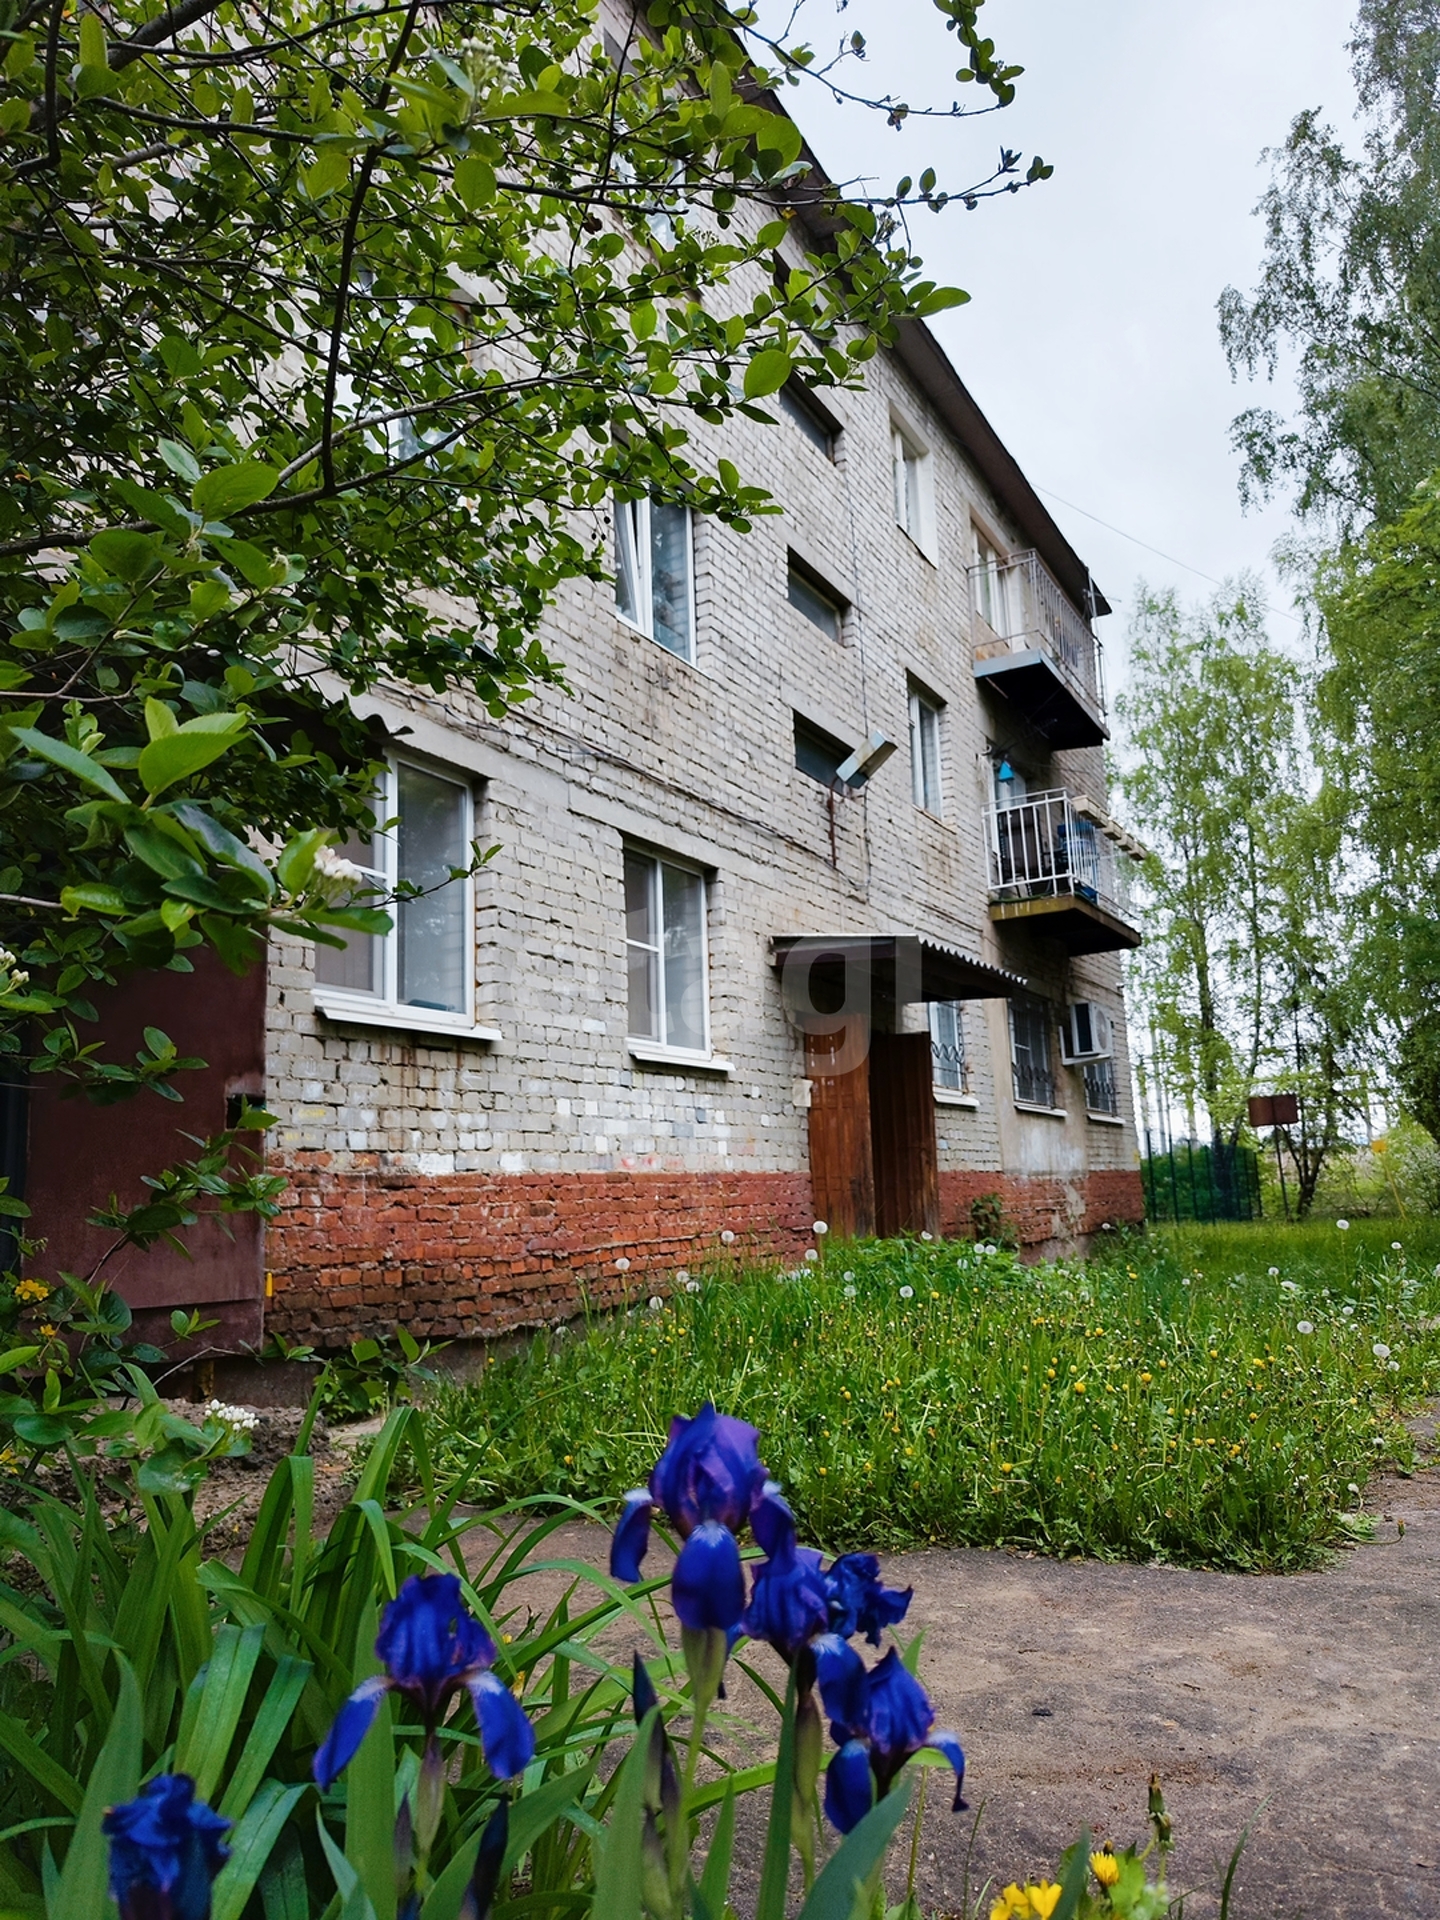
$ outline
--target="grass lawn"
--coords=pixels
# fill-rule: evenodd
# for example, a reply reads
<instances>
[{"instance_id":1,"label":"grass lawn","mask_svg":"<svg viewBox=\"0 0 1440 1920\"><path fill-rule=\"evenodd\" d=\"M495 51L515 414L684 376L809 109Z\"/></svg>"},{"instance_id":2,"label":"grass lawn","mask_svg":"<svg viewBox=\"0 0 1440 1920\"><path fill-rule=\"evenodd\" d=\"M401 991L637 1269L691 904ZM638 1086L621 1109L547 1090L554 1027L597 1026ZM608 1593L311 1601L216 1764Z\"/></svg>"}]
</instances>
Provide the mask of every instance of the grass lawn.
<instances>
[{"instance_id":1,"label":"grass lawn","mask_svg":"<svg viewBox=\"0 0 1440 1920\"><path fill-rule=\"evenodd\" d=\"M1357 1521L1358 1495L1377 1464L1412 1460L1401 1412L1440 1383L1440 1220L1178 1228L1121 1238L1092 1261L1026 1267L1007 1251L908 1240L835 1245L798 1273L691 1268L699 1290L532 1340L522 1351L493 1359L478 1382L440 1389L431 1404L431 1438L442 1473L472 1501L552 1490L605 1500L644 1480L674 1412L692 1413L706 1396L762 1429L762 1456L796 1508L804 1538L833 1550L943 1544L999 1545L1240 1569L1288 1570L1315 1564Z\"/></svg>"}]
</instances>

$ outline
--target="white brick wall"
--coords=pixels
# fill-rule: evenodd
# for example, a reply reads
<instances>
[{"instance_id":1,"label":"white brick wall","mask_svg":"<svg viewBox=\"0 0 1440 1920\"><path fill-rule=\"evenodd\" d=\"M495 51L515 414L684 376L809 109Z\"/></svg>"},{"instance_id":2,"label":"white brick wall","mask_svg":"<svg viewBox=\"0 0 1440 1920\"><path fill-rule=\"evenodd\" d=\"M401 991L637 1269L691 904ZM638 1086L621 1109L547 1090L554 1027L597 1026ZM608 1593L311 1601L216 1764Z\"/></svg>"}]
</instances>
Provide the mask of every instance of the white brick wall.
<instances>
[{"instance_id":1,"label":"white brick wall","mask_svg":"<svg viewBox=\"0 0 1440 1920\"><path fill-rule=\"evenodd\" d=\"M1024 974L1047 997L1099 999L1115 1010L1123 1127L1086 1120L1079 1071L1058 1068L1066 1121L1018 1114L1011 1095L1004 1003L974 1002L966 1009L975 1107L937 1107L941 1168L1071 1173L1137 1164L1118 957L1071 960L1020 928L995 929L988 918L982 808L991 790L986 740L1016 741L1015 722L994 716L972 679L967 574L975 512L1018 547L1026 544L894 355L872 361L867 390L826 398L845 423L834 465L786 419L770 429L741 418L703 436L704 455L726 454L785 507L745 536L696 520L697 654L691 667L623 624L607 585L574 584L548 617L543 642L566 665L572 695L547 691L498 726L473 702L390 692L366 703L409 732L405 744L466 772L476 783L480 840L502 849L476 883L477 1015L504 1035L494 1046L344 1027L310 1006L311 951L282 940L272 963L269 1101L281 1119L274 1144L415 1173L705 1168L787 1171L807 1164L802 1055L767 960L770 937L789 933L920 932ZM710 1004L714 1051L734 1063L734 1077L640 1066L628 1056L621 859L626 836L709 867ZM791 764L795 709L853 743L878 726L901 746L868 790L837 805L833 867L825 793ZM894 523L890 410L929 442L934 473L936 560L928 559ZM907 677L943 700L944 819L933 819L912 805L907 734ZM786 600L790 546L853 601L842 644L833 642ZM1104 760L1099 749L1054 756L1049 779L1103 796Z\"/></svg>"}]
</instances>

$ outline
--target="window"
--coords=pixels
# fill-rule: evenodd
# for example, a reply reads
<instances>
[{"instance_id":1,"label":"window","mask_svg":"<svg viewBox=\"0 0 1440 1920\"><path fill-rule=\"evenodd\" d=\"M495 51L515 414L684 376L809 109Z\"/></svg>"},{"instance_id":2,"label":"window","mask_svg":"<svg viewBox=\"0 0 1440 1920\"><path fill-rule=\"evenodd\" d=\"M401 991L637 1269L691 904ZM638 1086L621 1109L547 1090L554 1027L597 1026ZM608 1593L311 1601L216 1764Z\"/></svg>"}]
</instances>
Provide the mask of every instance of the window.
<instances>
[{"instance_id":1,"label":"window","mask_svg":"<svg viewBox=\"0 0 1440 1920\"><path fill-rule=\"evenodd\" d=\"M826 787L834 785L840 765L850 757L851 749L798 714L794 718L794 764L798 770Z\"/></svg>"},{"instance_id":2,"label":"window","mask_svg":"<svg viewBox=\"0 0 1440 1920\"><path fill-rule=\"evenodd\" d=\"M977 563L972 575L974 586L975 610L999 638L1010 637L1009 595L1009 574L1004 570L1007 564L988 540L977 532Z\"/></svg>"},{"instance_id":3,"label":"window","mask_svg":"<svg viewBox=\"0 0 1440 1920\"><path fill-rule=\"evenodd\" d=\"M700 872L627 849L624 862L628 980L628 1035L633 1039L648 1040L662 1046L700 1053L709 1051L705 878Z\"/></svg>"},{"instance_id":4,"label":"window","mask_svg":"<svg viewBox=\"0 0 1440 1920\"><path fill-rule=\"evenodd\" d=\"M1119 1116L1119 1095L1113 1060L1103 1059L1086 1064L1083 1071L1086 1111L1115 1117Z\"/></svg>"},{"instance_id":5,"label":"window","mask_svg":"<svg viewBox=\"0 0 1440 1920\"><path fill-rule=\"evenodd\" d=\"M809 442L828 459L834 460L838 427L799 381L792 379L779 392L777 399L781 409Z\"/></svg>"},{"instance_id":6,"label":"window","mask_svg":"<svg viewBox=\"0 0 1440 1920\"><path fill-rule=\"evenodd\" d=\"M844 602L814 576L791 554L789 561L787 579L787 596L790 602L831 639L838 641L842 638Z\"/></svg>"},{"instance_id":7,"label":"window","mask_svg":"<svg viewBox=\"0 0 1440 1920\"><path fill-rule=\"evenodd\" d=\"M922 550L929 554L933 544L930 456L902 427L892 423L892 443L895 516L897 523Z\"/></svg>"},{"instance_id":8,"label":"window","mask_svg":"<svg viewBox=\"0 0 1440 1920\"><path fill-rule=\"evenodd\" d=\"M959 1093L969 1093L969 1071L966 1053L962 1002L930 1002L928 1008L933 1066L933 1083L936 1088Z\"/></svg>"},{"instance_id":9,"label":"window","mask_svg":"<svg viewBox=\"0 0 1440 1920\"><path fill-rule=\"evenodd\" d=\"M470 1025L473 1002L472 886L468 877L452 878L453 871L471 864L471 794L465 784L400 760L390 766L375 799L375 814L390 825L369 837L353 836L337 850L365 873L365 884L388 894L403 886L417 890L387 907L395 924L388 935L350 934L343 949L317 946L316 981L323 1010L342 1013L348 1003L422 1011L442 1024Z\"/></svg>"},{"instance_id":10,"label":"window","mask_svg":"<svg viewBox=\"0 0 1440 1920\"><path fill-rule=\"evenodd\" d=\"M909 699L910 744L912 767L912 791L915 805L937 816L941 815L943 806L940 742L940 706L920 692L912 690Z\"/></svg>"},{"instance_id":11,"label":"window","mask_svg":"<svg viewBox=\"0 0 1440 1920\"><path fill-rule=\"evenodd\" d=\"M636 501L615 501L616 557L616 605L622 617L671 652L688 661L694 660L692 539L690 511L685 507L646 497Z\"/></svg>"},{"instance_id":12,"label":"window","mask_svg":"<svg viewBox=\"0 0 1440 1920\"><path fill-rule=\"evenodd\" d=\"M1021 1104L1054 1109L1057 1103L1051 1056L1048 1011L1043 1001L1027 997L1017 997L1009 1002L1012 1066L1015 1100Z\"/></svg>"}]
</instances>

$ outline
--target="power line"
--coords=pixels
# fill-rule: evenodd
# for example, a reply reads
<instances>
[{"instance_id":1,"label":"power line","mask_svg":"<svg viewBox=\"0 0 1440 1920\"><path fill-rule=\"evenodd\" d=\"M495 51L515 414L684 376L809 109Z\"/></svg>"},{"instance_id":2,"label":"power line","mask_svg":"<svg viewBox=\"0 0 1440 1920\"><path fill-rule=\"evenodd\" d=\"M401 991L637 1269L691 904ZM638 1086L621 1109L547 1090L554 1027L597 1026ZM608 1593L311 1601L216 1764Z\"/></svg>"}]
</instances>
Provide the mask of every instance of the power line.
<instances>
[{"instance_id":1,"label":"power line","mask_svg":"<svg viewBox=\"0 0 1440 1920\"><path fill-rule=\"evenodd\" d=\"M1223 589L1226 583L1184 561L1166 553L1134 535L1117 527L1060 496L1052 490L1032 481L1038 491L1045 494L1069 510L1077 513L1121 538L1205 580L1212 585ZM1287 619L1298 625L1304 624L1297 615L1261 602L1263 610Z\"/></svg>"}]
</instances>

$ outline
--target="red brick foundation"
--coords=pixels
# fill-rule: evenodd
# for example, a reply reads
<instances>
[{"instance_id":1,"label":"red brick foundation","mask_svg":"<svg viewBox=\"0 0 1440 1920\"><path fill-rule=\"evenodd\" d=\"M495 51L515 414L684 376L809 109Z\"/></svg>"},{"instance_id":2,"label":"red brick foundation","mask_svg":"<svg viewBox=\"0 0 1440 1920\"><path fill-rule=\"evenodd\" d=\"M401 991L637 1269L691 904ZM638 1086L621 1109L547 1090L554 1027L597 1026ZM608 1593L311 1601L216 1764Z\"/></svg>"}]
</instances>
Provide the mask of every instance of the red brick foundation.
<instances>
[{"instance_id":1,"label":"red brick foundation","mask_svg":"<svg viewBox=\"0 0 1440 1920\"><path fill-rule=\"evenodd\" d=\"M1145 1218L1143 1189L1139 1170L1094 1171L1076 1178L1020 1176L980 1171L942 1173L940 1177L941 1232L948 1237L969 1237L973 1232L972 1205L990 1196L997 1196L1006 1222L1013 1227L1023 1250L1037 1259L1073 1251L1106 1224L1140 1224Z\"/></svg>"},{"instance_id":2,"label":"red brick foundation","mask_svg":"<svg viewBox=\"0 0 1440 1920\"><path fill-rule=\"evenodd\" d=\"M813 1205L808 1174L723 1172L419 1175L373 1167L337 1171L318 1153L284 1165L292 1181L280 1215L267 1229L268 1330L325 1345L403 1325L420 1337L470 1339L572 1315L583 1291L600 1305L648 1291L647 1275L668 1278L678 1266L797 1256L812 1240ZM970 1237L972 1200L996 1193L1023 1246L1037 1255L1068 1250L1103 1223L1144 1219L1138 1172L1096 1172L1075 1181L980 1173L941 1175L941 1229L947 1236ZM729 1248L718 1237L726 1229L737 1236Z\"/></svg>"}]
</instances>

